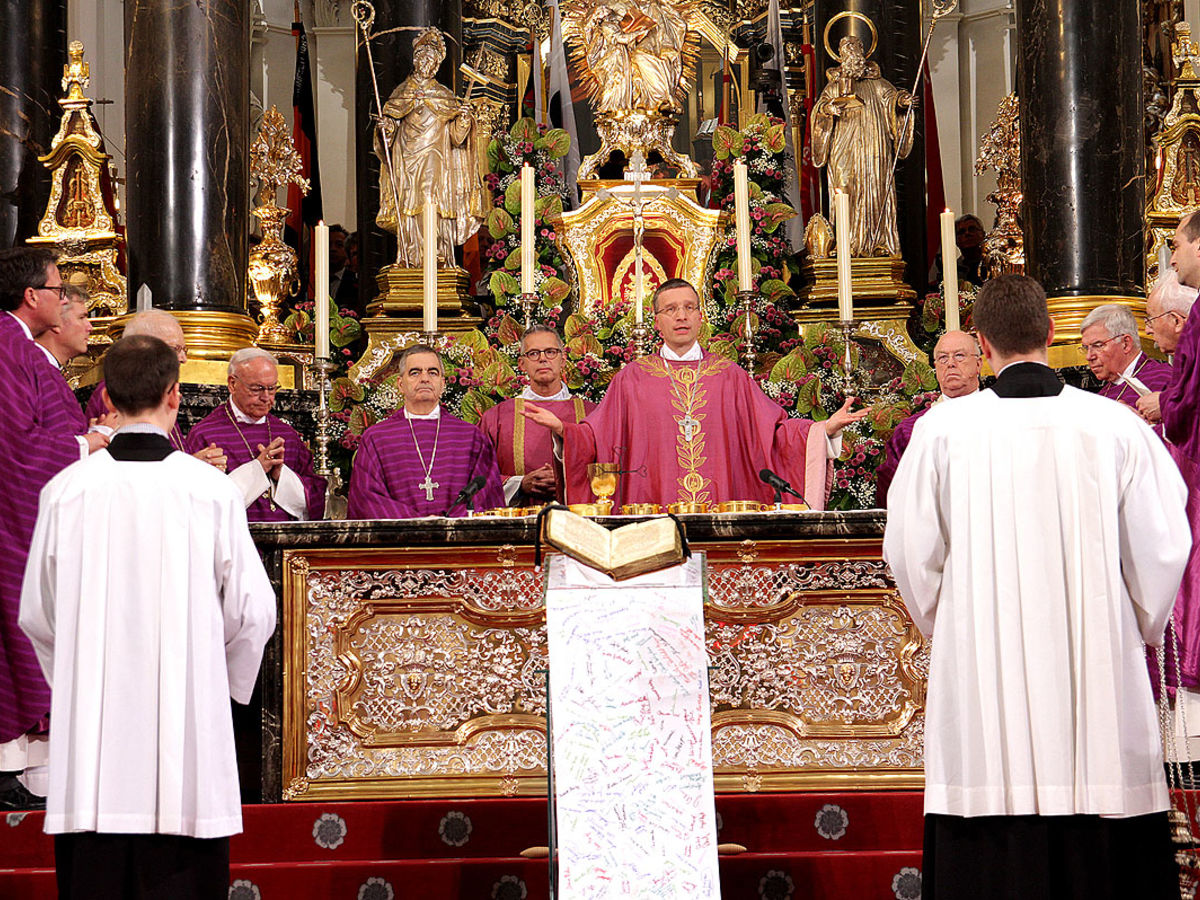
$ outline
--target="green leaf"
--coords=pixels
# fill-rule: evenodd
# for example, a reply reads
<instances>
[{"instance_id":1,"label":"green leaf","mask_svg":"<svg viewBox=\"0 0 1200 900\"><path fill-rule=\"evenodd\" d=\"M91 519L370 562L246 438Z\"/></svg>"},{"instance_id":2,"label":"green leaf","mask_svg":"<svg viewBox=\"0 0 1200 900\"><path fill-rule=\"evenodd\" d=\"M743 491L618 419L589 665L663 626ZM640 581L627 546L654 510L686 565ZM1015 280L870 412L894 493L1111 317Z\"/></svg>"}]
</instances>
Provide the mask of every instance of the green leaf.
<instances>
[{"instance_id":1,"label":"green leaf","mask_svg":"<svg viewBox=\"0 0 1200 900\"><path fill-rule=\"evenodd\" d=\"M906 366L901 377L902 386L910 395L923 391L934 390L937 386L936 376L933 369L925 362L919 359L915 359Z\"/></svg>"},{"instance_id":2,"label":"green leaf","mask_svg":"<svg viewBox=\"0 0 1200 900\"><path fill-rule=\"evenodd\" d=\"M452 346L456 348L464 348L472 355L489 352L493 352L484 334L476 329L470 329L465 331L457 333L452 340Z\"/></svg>"},{"instance_id":3,"label":"green leaf","mask_svg":"<svg viewBox=\"0 0 1200 900\"><path fill-rule=\"evenodd\" d=\"M521 212L521 188L520 179L516 178L506 187L504 207L514 217L519 216Z\"/></svg>"},{"instance_id":4,"label":"green leaf","mask_svg":"<svg viewBox=\"0 0 1200 900\"><path fill-rule=\"evenodd\" d=\"M770 381L790 383L798 382L802 376L808 373L810 367L805 361L801 348L796 348L781 359L772 367L769 377Z\"/></svg>"},{"instance_id":5,"label":"green leaf","mask_svg":"<svg viewBox=\"0 0 1200 900\"><path fill-rule=\"evenodd\" d=\"M740 155L742 147L742 135L732 127L725 125L721 125L715 131L713 137L714 156L718 159L724 160L731 155Z\"/></svg>"},{"instance_id":6,"label":"green leaf","mask_svg":"<svg viewBox=\"0 0 1200 900\"><path fill-rule=\"evenodd\" d=\"M561 218L563 211L563 206L561 197L554 195L539 197L535 202L535 214L547 221L555 221Z\"/></svg>"},{"instance_id":7,"label":"green leaf","mask_svg":"<svg viewBox=\"0 0 1200 900\"><path fill-rule=\"evenodd\" d=\"M797 212L788 204L779 202L771 202L764 207L764 215L761 221L763 231L768 234L775 232L779 225L795 217Z\"/></svg>"},{"instance_id":8,"label":"green leaf","mask_svg":"<svg viewBox=\"0 0 1200 900\"><path fill-rule=\"evenodd\" d=\"M489 289L498 306L503 304L507 297L519 293L519 284L516 278L508 272L501 269L493 272L489 281Z\"/></svg>"},{"instance_id":9,"label":"green leaf","mask_svg":"<svg viewBox=\"0 0 1200 900\"><path fill-rule=\"evenodd\" d=\"M603 355L603 347L594 335L583 333L569 339L567 343L567 347L570 353L577 358L590 353L598 357Z\"/></svg>"},{"instance_id":10,"label":"green leaf","mask_svg":"<svg viewBox=\"0 0 1200 900\"><path fill-rule=\"evenodd\" d=\"M309 314L302 310L295 310L287 316L284 321L283 326L294 334L300 334L311 325L311 318Z\"/></svg>"},{"instance_id":11,"label":"green leaf","mask_svg":"<svg viewBox=\"0 0 1200 900\"><path fill-rule=\"evenodd\" d=\"M489 213L486 220L489 233L493 239L498 240L512 233L515 229L515 222L513 216L505 209L501 207L494 207Z\"/></svg>"},{"instance_id":12,"label":"green leaf","mask_svg":"<svg viewBox=\"0 0 1200 900\"><path fill-rule=\"evenodd\" d=\"M476 425L484 412L496 403L493 399L476 388L470 388L461 400L460 407L461 418L469 423Z\"/></svg>"},{"instance_id":13,"label":"green leaf","mask_svg":"<svg viewBox=\"0 0 1200 900\"><path fill-rule=\"evenodd\" d=\"M782 281L778 279L768 279L760 285L760 291L763 297L772 304L777 304L787 298L794 296L795 292L786 284Z\"/></svg>"},{"instance_id":14,"label":"green leaf","mask_svg":"<svg viewBox=\"0 0 1200 900\"><path fill-rule=\"evenodd\" d=\"M331 386L329 397L329 408L335 412L341 411L353 403L359 403L364 399L365 393L363 386L345 377L341 377L334 380Z\"/></svg>"},{"instance_id":15,"label":"green leaf","mask_svg":"<svg viewBox=\"0 0 1200 900\"><path fill-rule=\"evenodd\" d=\"M532 118L524 117L515 122L511 128L509 133L511 138L515 141L524 142L535 142L538 136L536 123Z\"/></svg>"},{"instance_id":16,"label":"green leaf","mask_svg":"<svg viewBox=\"0 0 1200 900\"><path fill-rule=\"evenodd\" d=\"M335 320L331 320L330 341L334 347L341 348L348 346L358 339L362 333L362 328L359 322L349 317L338 316Z\"/></svg>"},{"instance_id":17,"label":"green leaf","mask_svg":"<svg viewBox=\"0 0 1200 900\"><path fill-rule=\"evenodd\" d=\"M800 415L812 415L820 410L820 390L821 384L819 378L812 378L798 390L795 408Z\"/></svg>"},{"instance_id":18,"label":"green leaf","mask_svg":"<svg viewBox=\"0 0 1200 900\"><path fill-rule=\"evenodd\" d=\"M550 130L535 143L535 147L540 143L551 159L558 159L566 156L570 149L571 144L569 135L564 129L555 128Z\"/></svg>"},{"instance_id":19,"label":"green leaf","mask_svg":"<svg viewBox=\"0 0 1200 900\"><path fill-rule=\"evenodd\" d=\"M557 277L552 276L545 279L540 286L539 291L547 301L551 301L548 306L556 306L563 302L570 294L570 287L567 282Z\"/></svg>"},{"instance_id":20,"label":"green leaf","mask_svg":"<svg viewBox=\"0 0 1200 900\"><path fill-rule=\"evenodd\" d=\"M581 314L576 313L568 316L564 324L564 336L568 341L586 330L587 324L587 319Z\"/></svg>"},{"instance_id":21,"label":"green leaf","mask_svg":"<svg viewBox=\"0 0 1200 900\"><path fill-rule=\"evenodd\" d=\"M754 113L748 117L744 124L744 130L747 131L761 130L767 127L769 123L769 116L765 113Z\"/></svg>"},{"instance_id":22,"label":"green leaf","mask_svg":"<svg viewBox=\"0 0 1200 900\"><path fill-rule=\"evenodd\" d=\"M500 159L501 147L500 142L494 139L489 142L487 149L487 160L490 172L497 171Z\"/></svg>"},{"instance_id":23,"label":"green leaf","mask_svg":"<svg viewBox=\"0 0 1200 900\"><path fill-rule=\"evenodd\" d=\"M766 130L763 141L764 147L773 153L782 153L785 149L786 144L785 127L782 123L770 127Z\"/></svg>"},{"instance_id":24,"label":"green leaf","mask_svg":"<svg viewBox=\"0 0 1200 900\"><path fill-rule=\"evenodd\" d=\"M361 435L365 430L376 422L375 416L364 406L357 406L351 410L349 420L347 424L347 430L352 433Z\"/></svg>"},{"instance_id":25,"label":"green leaf","mask_svg":"<svg viewBox=\"0 0 1200 900\"><path fill-rule=\"evenodd\" d=\"M722 356L734 362L738 362L738 353L737 342L732 339L726 338L711 340L707 348L709 352Z\"/></svg>"},{"instance_id":26,"label":"green leaf","mask_svg":"<svg viewBox=\"0 0 1200 900\"><path fill-rule=\"evenodd\" d=\"M521 325L512 315L505 314L502 318L497 328L496 333L497 339L502 346L510 346L519 342L523 332Z\"/></svg>"},{"instance_id":27,"label":"green leaf","mask_svg":"<svg viewBox=\"0 0 1200 900\"><path fill-rule=\"evenodd\" d=\"M521 267L521 248L518 246L511 250L505 259L504 264L504 268L510 271L519 271Z\"/></svg>"}]
</instances>

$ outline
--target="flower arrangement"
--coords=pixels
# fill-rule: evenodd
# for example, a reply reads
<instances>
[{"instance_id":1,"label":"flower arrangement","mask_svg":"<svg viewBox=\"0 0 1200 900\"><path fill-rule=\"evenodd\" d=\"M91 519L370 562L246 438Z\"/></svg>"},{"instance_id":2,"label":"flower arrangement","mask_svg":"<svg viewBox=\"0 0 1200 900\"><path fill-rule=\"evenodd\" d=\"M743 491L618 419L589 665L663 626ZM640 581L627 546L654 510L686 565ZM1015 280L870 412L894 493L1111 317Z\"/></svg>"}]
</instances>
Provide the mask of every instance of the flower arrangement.
<instances>
[{"instance_id":1,"label":"flower arrangement","mask_svg":"<svg viewBox=\"0 0 1200 900\"><path fill-rule=\"evenodd\" d=\"M931 355L938 339L945 330L946 322L944 288L940 286L938 291L928 293L918 301L914 316L919 324L909 330L915 332L914 341L922 350ZM960 281L959 286L959 301L960 321L964 329L971 329L970 319L978 289L972 282Z\"/></svg>"},{"instance_id":2,"label":"flower arrangement","mask_svg":"<svg viewBox=\"0 0 1200 900\"><path fill-rule=\"evenodd\" d=\"M331 361L343 371L353 362L351 346L359 339L363 332L355 312L348 308L337 308L330 298L325 299L329 309ZM297 303L282 325L289 333L289 342L297 344L313 345L315 338L314 301L305 300Z\"/></svg>"}]
</instances>

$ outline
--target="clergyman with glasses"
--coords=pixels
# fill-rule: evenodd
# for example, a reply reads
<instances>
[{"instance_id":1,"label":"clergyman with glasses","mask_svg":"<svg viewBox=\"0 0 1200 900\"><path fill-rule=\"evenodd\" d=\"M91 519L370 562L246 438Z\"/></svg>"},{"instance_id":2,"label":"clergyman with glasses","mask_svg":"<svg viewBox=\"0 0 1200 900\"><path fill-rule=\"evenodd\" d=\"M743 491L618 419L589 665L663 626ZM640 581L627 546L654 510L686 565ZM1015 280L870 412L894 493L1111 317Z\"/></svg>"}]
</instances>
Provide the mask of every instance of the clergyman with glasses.
<instances>
[{"instance_id":1,"label":"clergyman with glasses","mask_svg":"<svg viewBox=\"0 0 1200 900\"><path fill-rule=\"evenodd\" d=\"M1128 307L1117 304L1107 304L1095 308L1084 319L1081 326L1081 348L1091 373L1103 384L1099 393L1108 398L1122 402L1136 410L1139 397L1149 393L1161 391L1171 380L1171 366L1143 354L1137 323Z\"/></svg>"},{"instance_id":2,"label":"clergyman with glasses","mask_svg":"<svg viewBox=\"0 0 1200 900\"><path fill-rule=\"evenodd\" d=\"M35 339L50 328L61 324L65 288L53 254L45 249L21 247L0 252L0 423L0 470L4 471L5 489L0 497L0 774L0 810L37 807L46 792L46 718L50 709L50 693L31 644L16 625L22 579L37 513L39 492L53 476L70 464L107 445L109 437L99 432L87 433L87 424L77 403L66 402L71 394L57 366L50 364Z\"/></svg>"},{"instance_id":3,"label":"clergyman with glasses","mask_svg":"<svg viewBox=\"0 0 1200 900\"><path fill-rule=\"evenodd\" d=\"M326 482L313 472L311 453L299 433L272 413L279 385L277 362L271 354L258 348L245 348L234 353L228 365L229 398L194 426L187 435L187 452L195 455L211 446L219 447L227 461L228 474L242 492L249 522L321 520L324 511Z\"/></svg>"},{"instance_id":4,"label":"clergyman with glasses","mask_svg":"<svg viewBox=\"0 0 1200 900\"><path fill-rule=\"evenodd\" d=\"M599 407L581 423L564 422L543 406L527 402L524 415L562 437L567 502L592 502L587 465L592 462L616 462L624 473L619 477L613 504L688 504L695 509L730 501L771 502L774 492L759 476L767 468L787 481L812 508L823 509L832 477L831 461L841 453L841 428L868 415L868 409L851 412L852 398L822 423L792 417L732 360L704 350L698 342L704 322L702 304L694 287L683 279L668 279L656 290L653 299L654 323L664 342L660 351L628 363L617 373Z\"/></svg>"},{"instance_id":5,"label":"clergyman with glasses","mask_svg":"<svg viewBox=\"0 0 1200 900\"><path fill-rule=\"evenodd\" d=\"M978 390L981 365L981 352L974 336L961 331L949 331L940 338L935 347L933 357L936 376L941 394L934 404L972 394ZM897 426L885 446L884 459L877 471L877 487L876 502L878 507L886 509L888 491L900 461L911 439L915 423L933 406L931 405L902 420Z\"/></svg>"},{"instance_id":6,"label":"clergyman with glasses","mask_svg":"<svg viewBox=\"0 0 1200 900\"><path fill-rule=\"evenodd\" d=\"M556 475L552 433L549 428L526 419L523 413L527 401L549 410L560 420L578 423L596 408L596 404L572 394L562 379L566 358L563 341L554 329L543 325L533 325L522 335L517 366L529 381L518 396L491 407L480 417L479 426L495 446L507 503L511 506L536 505L556 499L563 500L563 491Z\"/></svg>"}]
</instances>

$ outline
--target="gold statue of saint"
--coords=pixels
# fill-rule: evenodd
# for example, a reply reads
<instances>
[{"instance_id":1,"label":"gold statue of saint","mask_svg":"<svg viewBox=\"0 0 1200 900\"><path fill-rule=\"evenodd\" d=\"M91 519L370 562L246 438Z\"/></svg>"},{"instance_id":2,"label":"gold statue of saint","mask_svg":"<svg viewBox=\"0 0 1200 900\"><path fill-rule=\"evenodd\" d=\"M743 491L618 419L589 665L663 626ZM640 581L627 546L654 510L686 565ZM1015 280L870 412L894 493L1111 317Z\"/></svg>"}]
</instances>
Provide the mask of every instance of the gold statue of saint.
<instances>
[{"instance_id":1,"label":"gold statue of saint","mask_svg":"<svg viewBox=\"0 0 1200 900\"><path fill-rule=\"evenodd\" d=\"M578 2L578 12L581 22L578 31L587 73L595 82L595 109L602 114L632 109L681 113L688 25L684 11L669 0L640 0L636 3L625 0L602 0L595 2Z\"/></svg>"},{"instance_id":2,"label":"gold statue of saint","mask_svg":"<svg viewBox=\"0 0 1200 900\"><path fill-rule=\"evenodd\" d=\"M839 66L826 71L829 81L813 108L811 123L812 158L815 165L826 166L828 190L843 190L850 196L851 256L899 256L900 250L896 219L896 196L891 175L894 157L905 158L912 149L915 117L904 114L913 103L913 96L881 77L878 65L867 61L860 38L846 35L839 43Z\"/></svg>"},{"instance_id":3,"label":"gold statue of saint","mask_svg":"<svg viewBox=\"0 0 1200 900\"><path fill-rule=\"evenodd\" d=\"M398 235L398 265L412 268L421 267L423 254L422 209L428 197L438 209L437 252L446 265L454 266L454 247L463 244L478 230L486 213L487 197L478 164L477 127L469 106L434 78L446 54L445 38L435 29L425 29L413 42L413 72L394 90L384 105L373 145L381 161L379 226Z\"/></svg>"}]
</instances>

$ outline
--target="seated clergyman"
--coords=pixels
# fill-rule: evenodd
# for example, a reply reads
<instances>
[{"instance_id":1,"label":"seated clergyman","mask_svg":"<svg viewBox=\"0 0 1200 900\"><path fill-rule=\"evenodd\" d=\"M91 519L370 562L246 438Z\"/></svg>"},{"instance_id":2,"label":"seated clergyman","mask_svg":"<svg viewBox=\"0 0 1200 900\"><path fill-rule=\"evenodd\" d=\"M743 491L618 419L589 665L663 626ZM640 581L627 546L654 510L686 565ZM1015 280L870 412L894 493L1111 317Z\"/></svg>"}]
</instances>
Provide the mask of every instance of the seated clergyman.
<instances>
[{"instance_id":1,"label":"seated clergyman","mask_svg":"<svg viewBox=\"0 0 1200 900\"><path fill-rule=\"evenodd\" d=\"M482 431L443 410L439 404L445 388L444 367L440 356L427 345L412 345L400 355L398 385L403 399L403 408L364 431L354 459L348 498L348 518L385 519L467 515L468 499L472 499L477 511L504 506L504 500L494 449Z\"/></svg>"},{"instance_id":2,"label":"seated clergyman","mask_svg":"<svg viewBox=\"0 0 1200 900\"><path fill-rule=\"evenodd\" d=\"M563 370L566 358L562 340L555 329L535 324L521 338L518 366L530 381L518 397L504 401L488 409L480 419L479 426L493 443L504 482L504 492L509 505L525 506L563 499L563 492L556 476L552 434L549 428L527 420L523 413L526 402L533 402L565 421L578 422L596 408L596 404L573 395L563 382Z\"/></svg>"},{"instance_id":3,"label":"seated clergyman","mask_svg":"<svg viewBox=\"0 0 1200 900\"><path fill-rule=\"evenodd\" d=\"M323 517L325 498L325 479L313 474L311 453L297 431L271 413L279 386L277 362L269 353L256 347L236 351L230 360L228 368L229 399L194 426L187 436L186 451L194 455L213 445L223 450L229 474L242 492L249 522L319 519Z\"/></svg>"}]
</instances>

